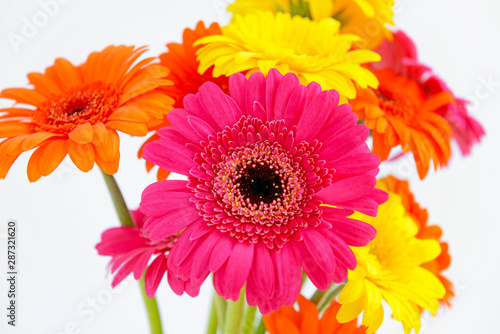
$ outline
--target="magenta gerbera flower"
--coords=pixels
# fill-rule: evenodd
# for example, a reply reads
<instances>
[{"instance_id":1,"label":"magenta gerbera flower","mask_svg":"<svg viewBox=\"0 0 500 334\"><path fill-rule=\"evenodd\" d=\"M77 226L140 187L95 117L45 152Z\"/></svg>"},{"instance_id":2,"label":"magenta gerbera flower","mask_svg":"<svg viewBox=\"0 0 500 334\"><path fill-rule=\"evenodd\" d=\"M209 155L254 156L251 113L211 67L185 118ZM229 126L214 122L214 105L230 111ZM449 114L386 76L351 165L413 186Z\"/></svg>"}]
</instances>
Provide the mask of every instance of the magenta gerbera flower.
<instances>
[{"instance_id":1,"label":"magenta gerbera flower","mask_svg":"<svg viewBox=\"0 0 500 334\"><path fill-rule=\"evenodd\" d=\"M138 210L130 211L136 227L117 227L106 230L102 235L102 241L96 245L99 255L108 256L113 256L108 266L112 274L115 274L112 283L113 288L126 278L130 273L134 272L134 277L137 281L145 272L145 290L148 297L152 298L155 294L158 287L166 271L169 284L175 293L181 294L185 291L192 296L198 295L199 291L167 271L167 261L169 253L178 238L175 234L167 237L167 238L154 241L150 240L147 232L143 229L143 225L147 217ZM155 258L148 267L148 264L153 255Z\"/></svg>"},{"instance_id":2,"label":"magenta gerbera flower","mask_svg":"<svg viewBox=\"0 0 500 334\"><path fill-rule=\"evenodd\" d=\"M229 77L230 96L226 95L213 83L205 83L196 95L188 95L184 100L184 109L174 109L167 117L172 126L158 131L161 139L145 146L144 158L163 168L188 176L188 181L164 181L151 184L142 194L141 210L150 217L144 225L152 240L167 238L182 231L170 254L168 261L169 269L179 278L198 288L212 271L216 293L228 299L237 300L245 283L248 304L259 306L261 312L266 313L294 303L299 295L303 270L319 289L327 289L332 282L343 282L347 276L347 268L354 269L357 262L349 246L363 246L375 237L376 231L368 224L347 218L354 210L375 216L380 203L386 200L386 193L374 188L380 162L378 157L372 154L365 143L369 130L365 125L357 125L357 118L348 105L338 105L340 95L335 91L322 91L318 84L301 85L296 75L289 73L283 77L277 70L271 70L266 80L262 73L253 73L248 80L241 73Z\"/></svg>"}]
</instances>

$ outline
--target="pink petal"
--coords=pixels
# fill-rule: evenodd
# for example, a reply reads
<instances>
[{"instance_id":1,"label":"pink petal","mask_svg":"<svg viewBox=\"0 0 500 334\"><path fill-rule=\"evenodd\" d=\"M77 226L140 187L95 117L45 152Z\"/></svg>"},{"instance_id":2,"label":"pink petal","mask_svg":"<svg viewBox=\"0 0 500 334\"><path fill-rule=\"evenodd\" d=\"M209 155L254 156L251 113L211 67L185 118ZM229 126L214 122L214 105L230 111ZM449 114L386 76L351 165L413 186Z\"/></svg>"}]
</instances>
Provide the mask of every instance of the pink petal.
<instances>
[{"instance_id":1,"label":"pink petal","mask_svg":"<svg viewBox=\"0 0 500 334\"><path fill-rule=\"evenodd\" d=\"M304 111L298 123L298 127L295 139L299 142L305 140L309 140L314 139L315 134L318 133L328 118L334 107L332 94L328 91L324 91L314 98Z\"/></svg>"},{"instance_id":2,"label":"pink petal","mask_svg":"<svg viewBox=\"0 0 500 334\"><path fill-rule=\"evenodd\" d=\"M330 247L328 242L323 238L321 234L314 229L310 228L301 231L303 236L304 243L308 250L314 260L322 270L328 273L332 273L334 270L334 264L335 258Z\"/></svg>"},{"instance_id":3,"label":"pink petal","mask_svg":"<svg viewBox=\"0 0 500 334\"><path fill-rule=\"evenodd\" d=\"M155 248L153 247L146 251L140 256L136 259L136 262L133 269L134 274L134 278L137 280L141 278L151 257L155 252Z\"/></svg>"},{"instance_id":4,"label":"pink petal","mask_svg":"<svg viewBox=\"0 0 500 334\"><path fill-rule=\"evenodd\" d=\"M300 85L299 87L299 82L298 77L292 73L288 73L282 78L275 97L274 114L274 119L285 119L286 114L289 113L291 118L294 112L300 111L300 115L304 109L304 107L307 102L307 92L304 86ZM296 106L295 103L300 103L300 106ZM287 110L288 106L290 107L290 110ZM288 126L291 124L285 124Z\"/></svg>"},{"instance_id":5,"label":"pink petal","mask_svg":"<svg viewBox=\"0 0 500 334\"><path fill-rule=\"evenodd\" d=\"M221 89L215 84L211 82L205 82L200 88L198 94L206 108L208 112L214 115L218 116L213 118L218 125L220 129L224 129L227 126L231 126L236 123L236 115L241 115L241 110L234 110L235 105L228 103L228 99L231 99L227 95L223 93Z\"/></svg>"},{"instance_id":6,"label":"pink petal","mask_svg":"<svg viewBox=\"0 0 500 334\"><path fill-rule=\"evenodd\" d=\"M356 220L348 218L341 219L328 219L327 221L332 225L331 232L325 230L325 233L333 233L342 240L349 246L360 247L366 246L376 235L376 229L372 226L366 223Z\"/></svg>"},{"instance_id":7,"label":"pink petal","mask_svg":"<svg viewBox=\"0 0 500 334\"><path fill-rule=\"evenodd\" d=\"M117 227L106 230L102 235L102 240L99 244L95 245L99 255L112 255L123 254L141 247L145 247L147 240L141 237L138 229L130 227Z\"/></svg>"},{"instance_id":8,"label":"pink petal","mask_svg":"<svg viewBox=\"0 0 500 334\"><path fill-rule=\"evenodd\" d=\"M293 305L298 297L302 282L302 271L299 264L299 260L295 256L292 251L293 248L298 247L299 243L287 243L282 248L279 253L275 252L271 252L271 256L275 271L275 301L276 305Z\"/></svg>"},{"instance_id":9,"label":"pink petal","mask_svg":"<svg viewBox=\"0 0 500 334\"><path fill-rule=\"evenodd\" d=\"M254 72L250 77L246 86L246 111L248 115L259 118L263 120L267 120L265 108L266 108L266 80L263 74L259 72ZM263 108L254 109L255 102L258 102Z\"/></svg>"},{"instance_id":10,"label":"pink petal","mask_svg":"<svg viewBox=\"0 0 500 334\"><path fill-rule=\"evenodd\" d=\"M305 87L301 85L295 87L289 98L288 103L286 106L286 109L284 109L284 114L279 114L285 121L285 125L290 128L295 125L298 124L299 120L304 112L307 104L307 91ZM277 101L277 105L276 110L280 112L281 108L280 103L284 103L280 97Z\"/></svg>"},{"instance_id":11,"label":"pink petal","mask_svg":"<svg viewBox=\"0 0 500 334\"><path fill-rule=\"evenodd\" d=\"M185 290L188 295L193 298L198 296L200 291L200 287L195 287L188 282L186 282L185 285Z\"/></svg>"},{"instance_id":12,"label":"pink petal","mask_svg":"<svg viewBox=\"0 0 500 334\"><path fill-rule=\"evenodd\" d=\"M320 152L321 158L325 160L329 165L333 165L333 161L340 159L342 157L351 153L360 146L361 142L360 138L356 136L337 136L331 137L328 141L324 143L322 147Z\"/></svg>"},{"instance_id":13,"label":"pink petal","mask_svg":"<svg viewBox=\"0 0 500 334\"><path fill-rule=\"evenodd\" d=\"M374 188L376 181L375 177L367 175L358 175L341 180L320 191L314 195L317 198L328 204L335 204L345 202L359 198Z\"/></svg>"},{"instance_id":14,"label":"pink petal","mask_svg":"<svg viewBox=\"0 0 500 334\"><path fill-rule=\"evenodd\" d=\"M266 82L266 105L265 103L267 114L266 120L279 119L275 115L275 105L277 93L278 89L283 78L283 75L278 71L274 69L271 69L268 74Z\"/></svg>"},{"instance_id":15,"label":"pink petal","mask_svg":"<svg viewBox=\"0 0 500 334\"><path fill-rule=\"evenodd\" d=\"M214 119L205 106L203 101L199 94L194 95L189 93L183 100L184 108L188 113L190 115L203 119L216 131L220 131L221 129L218 124Z\"/></svg>"},{"instance_id":16,"label":"pink petal","mask_svg":"<svg viewBox=\"0 0 500 334\"><path fill-rule=\"evenodd\" d=\"M229 77L229 89L231 98L232 98L242 111L246 111L246 93L247 79L244 75L240 73L236 73Z\"/></svg>"},{"instance_id":17,"label":"pink petal","mask_svg":"<svg viewBox=\"0 0 500 334\"><path fill-rule=\"evenodd\" d=\"M166 238L175 234L194 222L200 217L197 209L193 207L185 207L184 209L170 212L160 218L154 217L149 218L145 225L145 228L148 233L151 240L155 241Z\"/></svg>"},{"instance_id":18,"label":"pink petal","mask_svg":"<svg viewBox=\"0 0 500 334\"><path fill-rule=\"evenodd\" d=\"M136 210L130 210L130 213L135 226L139 229L141 229L147 217L138 209Z\"/></svg>"},{"instance_id":19,"label":"pink petal","mask_svg":"<svg viewBox=\"0 0 500 334\"><path fill-rule=\"evenodd\" d=\"M269 250L266 246L261 243L255 244L253 266L250 275L253 282L257 289L255 289L255 294L257 294L263 298L268 298L273 294L275 281L274 276L274 267Z\"/></svg>"},{"instance_id":20,"label":"pink petal","mask_svg":"<svg viewBox=\"0 0 500 334\"><path fill-rule=\"evenodd\" d=\"M226 262L230 255L235 245L234 239L228 236L224 235L221 239L215 246L212 251L209 263L209 267L210 271L214 272L220 269Z\"/></svg>"},{"instance_id":21,"label":"pink petal","mask_svg":"<svg viewBox=\"0 0 500 334\"><path fill-rule=\"evenodd\" d=\"M170 286L173 292L178 295L182 295L184 293L185 289L185 282L178 278L173 275L171 271L167 271L167 279Z\"/></svg>"},{"instance_id":22,"label":"pink petal","mask_svg":"<svg viewBox=\"0 0 500 334\"><path fill-rule=\"evenodd\" d=\"M145 285L145 289L146 295L150 298L154 297L155 294L161 281L167 270L167 262L165 258L161 256L156 259L157 260L161 263L160 264L157 270L156 274L149 279ZM160 259L162 260L158 260L158 258Z\"/></svg>"},{"instance_id":23,"label":"pink petal","mask_svg":"<svg viewBox=\"0 0 500 334\"><path fill-rule=\"evenodd\" d=\"M183 137L187 138L191 141L196 143L203 140L206 140L206 136L200 135L200 133L195 130L190 124L187 117L196 118L196 116L190 115L186 110L182 109L175 109L170 111L167 116L168 120L172 126L175 130L182 134ZM181 146L185 146L185 144Z\"/></svg>"},{"instance_id":24,"label":"pink petal","mask_svg":"<svg viewBox=\"0 0 500 334\"><path fill-rule=\"evenodd\" d=\"M191 208L194 204L190 202L190 199L193 195L192 191L186 187L189 182L182 180L168 180L154 183L145 188L142 194L140 206L142 212L147 215L156 217L158 216L162 216L172 211L182 210Z\"/></svg>"},{"instance_id":25,"label":"pink petal","mask_svg":"<svg viewBox=\"0 0 500 334\"><path fill-rule=\"evenodd\" d=\"M322 89L320 85L316 82L311 82L307 85L308 99L308 105L313 101L316 96L322 92Z\"/></svg>"},{"instance_id":26,"label":"pink petal","mask_svg":"<svg viewBox=\"0 0 500 334\"><path fill-rule=\"evenodd\" d=\"M316 139L321 142L325 142L331 137L340 133L346 130L349 130L354 127L357 123L358 119L356 114L351 111L351 107L346 104L335 107L334 112L332 112L324 124L320 131L316 134Z\"/></svg>"},{"instance_id":27,"label":"pink petal","mask_svg":"<svg viewBox=\"0 0 500 334\"><path fill-rule=\"evenodd\" d=\"M328 163L325 165L334 169L335 169L337 175L349 175L365 173L378 168L380 164L380 158L374 154L369 153L367 154L358 154L354 157L348 156L330 163Z\"/></svg>"},{"instance_id":28,"label":"pink petal","mask_svg":"<svg viewBox=\"0 0 500 334\"><path fill-rule=\"evenodd\" d=\"M193 159L194 159L194 152L185 147L168 141L161 139L150 143L145 146L143 156L144 159L157 165L164 169L183 175L189 175L189 170L193 167L197 166Z\"/></svg>"},{"instance_id":29,"label":"pink petal","mask_svg":"<svg viewBox=\"0 0 500 334\"><path fill-rule=\"evenodd\" d=\"M312 256L303 243L298 243L297 247L293 247L297 257L301 259L302 266L306 274L314 285L321 290L326 290L331 284L333 280L333 276L332 273L328 274L314 261Z\"/></svg>"},{"instance_id":30,"label":"pink petal","mask_svg":"<svg viewBox=\"0 0 500 334\"><path fill-rule=\"evenodd\" d=\"M254 246L252 243L244 242L238 242L234 247L226 264L226 270L225 274L228 279L225 280L225 290L228 298L234 301L237 301L239 297L240 291L245 283L249 274L252 265L254 253Z\"/></svg>"},{"instance_id":31,"label":"pink petal","mask_svg":"<svg viewBox=\"0 0 500 334\"><path fill-rule=\"evenodd\" d=\"M215 135L216 133L214 129L207 123L202 119L195 116L189 116L188 115L187 120L192 129L196 132L198 136L201 140L205 140L211 135Z\"/></svg>"},{"instance_id":32,"label":"pink petal","mask_svg":"<svg viewBox=\"0 0 500 334\"><path fill-rule=\"evenodd\" d=\"M343 240L337 236L334 232L330 231L325 231L324 235L327 239L334 253L336 260L340 262L343 266L349 268L347 269L353 270L356 268L357 262L356 258L353 252Z\"/></svg>"},{"instance_id":33,"label":"pink petal","mask_svg":"<svg viewBox=\"0 0 500 334\"><path fill-rule=\"evenodd\" d=\"M201 217L192 224L181 234L170 252L169 257L169 267L179 266L188 257L190 253L194 251L198 242L200 241L199 239L191 240L190 236L194 230L198 229L200 225L206 226L206 222ZM210 229L213 230L213 227Z\"/></svg>"},{"instance_id":34,"label":"pink petal","mask_svg":"<svg viewBox=\"0 0 500 334\"><path fill-rule=\"evenodd\" d=\"M215 230L204 237L197 245L197 249L194 261L192 265L191 272L191 284L196 287L201 285L206 278L210 272L209 265L210 260L213 250L216 245L221 239L223 235L220 231Z\"/></svg>"},{"instance_id":35,"label":"pink petal","mask_svg":"<svg viewBox=\"0 0 500 334\"><path fill-rule=\"evenodd\" d=\"M184 136L178 131L172 127L170 126L165 126L157 131L157 135L158 135L165 140L170 143L174 143L180 146L185 146L187 142L188 143L191 143L191 140L190 140Z\"/></svg>"}]
</instances>

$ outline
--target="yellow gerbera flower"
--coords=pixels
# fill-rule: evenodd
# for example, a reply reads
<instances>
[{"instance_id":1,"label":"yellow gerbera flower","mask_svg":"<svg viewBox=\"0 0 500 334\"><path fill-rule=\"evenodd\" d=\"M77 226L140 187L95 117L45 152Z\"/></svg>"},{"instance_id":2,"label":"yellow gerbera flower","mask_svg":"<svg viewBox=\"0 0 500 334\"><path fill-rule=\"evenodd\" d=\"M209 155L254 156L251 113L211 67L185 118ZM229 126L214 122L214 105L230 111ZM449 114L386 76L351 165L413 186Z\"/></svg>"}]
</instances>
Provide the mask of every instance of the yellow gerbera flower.
<instances>
[{"instance_id":1,"label":"yellow gerbera flower","mask_svg":"<svg viewBox=\"0 0 500 334\"><path fill-rule=\"evenodd\" d=\"M217 35L205 37L197 41L194 45L205 45L196 52L200 63L199 72L204 73L209 67L214 66L213 76L230 75L239 72L245 72L249 75L254 72L259 71L266 75L271 68L276 68L283 74L291 72L297 75L303 85L315 81L321 85L324 90L334 89L347 98L352 98L356 96L355 82L362 87L378 87L378 81L371 71L362 67L361 64L380 60L380 56L373 51L365 50L359 50L351 51L352 43L361 40L359 36L348 34L339 34L340 23L332 18L326 18L317 22L298 16L293 17L288 13L272 13L268 11L249 14L243 16L235 15L231 24L222 28L222 35Z\"/></svg>"},{"instance_id":2,"label":"yellow gerbera flower","mask_svg":"<svg viewBox=\"0 0 500 334\"><path fill-rule=\"evenodd\" d=\"M395 4L394 0L237 0L229 6L228 10L236 14L244 15L250 12L262 11L285 12L310 18L316 21L329 17L333 17L341 22L341 32L356 34L364 39L356 43L358 47L364 47L372 49L377 47L383 40L392 38L392 34L388 28L389 25L394 25L392 18L394 14L392 8Z\"/></svg>"},{"instance_id":3,"label":"yellow gerbera flower","mask_svg":"<svg viewBox=\"0 0 500 334\"><path fill-rule=\"evenodd\" d=\"M400 196L394 193L389 192L389 201L379 207L379 215L375 218L366 216L353 218L364 221L374 226L377 230L377 237L365 247L352 248L359 263L355 270L349 272L347 284L340 294L338 299L342 306L337 316L338 322L349 322L363 312L362 324L368 327L367 333L373 333L381 326L384 316L382 305L382 300L386 301L392 309L394 318L402 323L406 334L410 333L413 328L418 333L420 329L420 309L425 309L435 314L439 306L439 299L445 295L445 288L438 278L428 270L424 269L423 264L432 260L439 256L441 249L438 241L431 239L424 240L416 238L418 230L418 225L405 210ZM362 215L357 212L354 216Z\"/></svg>"}]
</instances>

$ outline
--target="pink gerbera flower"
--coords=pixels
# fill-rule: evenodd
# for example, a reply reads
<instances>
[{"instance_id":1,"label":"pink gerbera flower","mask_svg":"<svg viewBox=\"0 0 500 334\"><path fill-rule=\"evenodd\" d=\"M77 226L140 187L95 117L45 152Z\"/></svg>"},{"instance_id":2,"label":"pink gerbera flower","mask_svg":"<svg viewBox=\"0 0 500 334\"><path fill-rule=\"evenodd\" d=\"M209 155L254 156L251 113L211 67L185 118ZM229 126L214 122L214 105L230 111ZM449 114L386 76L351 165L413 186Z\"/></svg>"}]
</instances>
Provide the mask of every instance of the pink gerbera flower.
<instances>
[{"instance_id":1,"label":"pink gerbera flower","mask_svg":"<svg viewBox=\"0 0 500 334\"><path fill-rule=\"evenodd\" d=\"M340 95L335 91L322 91L318 83L302 86L295 74L282 75L273 68L266 79L262 73L253 73L248 80L241 74L234 74L229 81L230 97L212 82L205 83L196 95L188 95L184 100L184 108L169 112L168 119L172 126L158 131L161 139L145 146L144 158L163 168L188 176L188 181L164 181L151 184L142 194L141 210L150 217L144 225L152 240L168 238L182 231L168 258L169 270L198 289L211 271L217 294L236 301L245 282L247 302L251 305L258 305L263 314L278 309L283 305L292 305L298 297L302 279L302 269L319 289L327 289L332 282L343 282L347 276L347 268L355 269L356 259L348 246L363 246L375 237L376 231L368 224L347 218L355 210L375 216L379 205L386 200L386 193L374 188L380 159L372 154L364 142L370 132L365 125L357 125L357 118L348 105L338 105Z\"/></svg>"},{"instance_id":2,"label":"pink gerbera flower","mask_svg":"<svg viewBox=\"0 0 500 334\"><path fill-rule=\"evenodd\" d=\"M143 225L147 217L138 210L131 211L132 217L136 227L118 227L109 229L102 234L102 241L96 245L99 255L108 256L112 256L109 266L111 273L115 275L112 282L112 288L116 286L131 273L133 272L136 280L140 279L145 272L145 290L148 297L152 298L155 294L161 280L167 271L167 264L168 254L174 245L178 237L177 235L173 235L166 238L154 241L150 240L147 232L143 229ZM185 291L192 296L198 295L200 289L194 289L188 284L172 275L169 271L167 275L170 286L176 293L181 294ZM156 256L149 266L147 266L152 256Z\"/></svg>"},{"instance_id":3,"label":"pink gerbera flower","mask_svg":"<svg viewBox=\"0 0 500 334\"><path fill-rule=\"evenodd\" d=\"M382 59L381 62L371 64L373 69L379 69L391 68L400 74L405 75L418 82L430 98L444 92L448 92L454 97L455 103L450 103L438 109L437 113L446 119L452 129L454 137L463 155L467 155L471 153L472 146L476 143L479 143L485 132L481 124L468 113L467 109L468 101L460 98L456 98L451 90L441 78L434 74L431 68L420 63L418 59L418 55L416 47L413 41L402 31L397 31L394 35L394 40L383 42L376 52L380 54Z\"/></svg>"}]
</instances>

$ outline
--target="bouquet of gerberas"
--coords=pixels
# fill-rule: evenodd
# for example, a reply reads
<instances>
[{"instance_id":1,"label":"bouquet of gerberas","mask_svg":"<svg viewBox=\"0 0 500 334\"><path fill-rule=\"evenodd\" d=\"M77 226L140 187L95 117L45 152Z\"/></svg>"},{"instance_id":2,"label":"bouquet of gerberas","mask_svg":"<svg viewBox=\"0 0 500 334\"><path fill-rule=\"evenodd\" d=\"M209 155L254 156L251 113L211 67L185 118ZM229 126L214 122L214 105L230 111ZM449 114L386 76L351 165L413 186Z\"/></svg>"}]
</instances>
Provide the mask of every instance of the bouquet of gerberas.
<instances>
[{"instance_id":1,"label":"bouquet of gerberas","mask_svg":"<svg viewBox=\"0 0 500 334\"><path fill-rule=\"evenodd\" d=\"M113 288L131 273L141 284L153 334L163 332L154 294L165 276L173 292L197 297L200 287L211 274L215 291L207 334L374 333L384 321L384 303L389 305L394 319L402 323L405 333L419 332L422 312L436 313L440 305L449 305L454 293L452 284L442 273L449 265L448 243L441 241L441 227L428 224L428 214L415 200L407 181L391 176L377 179L381 161L396 160L411 152L420 178L424 179L432 162L436 170L448 164L453 138L465 156L484 134L481 125L467 113L467 101L456 97L431 68L419 62L415 45L406 34L393 28L393 0L237 0L227 8L235 15L228 26L198 24L194 30L185 29L182 43L167 43L168 51L158 57L143 58L145 47L112 46L89 55L86 62L78 66L59 58L42 73L27 74L32 88L4 88L0 97L16 102L11 108L0 109L0 178L4 178L15 160L24 152L35 149L28 162L27 175L31 183L52 173L67 155L79 169L87 173L96 163L103 173L122 225L105 231L96 247L100 255L112 257L108 268L114 276ZM139 210L129 211L112 175L118 171L120 156L118 131L134 136L152 135L138 152L149 172L158 165L158 181L144 189ZM309 299L300 294L307 279L318 289ZM168 179L171 172L185 176L179 180Z\"/></svg>"}]
</instances>

